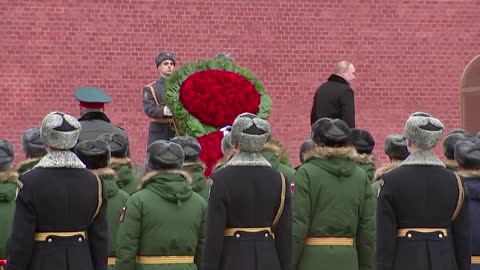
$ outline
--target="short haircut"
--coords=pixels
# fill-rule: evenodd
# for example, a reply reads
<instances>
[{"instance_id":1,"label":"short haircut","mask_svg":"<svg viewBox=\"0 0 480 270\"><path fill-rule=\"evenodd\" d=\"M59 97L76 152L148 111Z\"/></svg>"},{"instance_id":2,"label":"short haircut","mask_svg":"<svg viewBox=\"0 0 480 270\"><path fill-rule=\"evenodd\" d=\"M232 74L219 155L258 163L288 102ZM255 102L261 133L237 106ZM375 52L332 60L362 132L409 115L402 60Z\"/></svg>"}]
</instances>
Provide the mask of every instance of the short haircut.
<instances>
[{"instance_id":1,"label":"short haircut","mask_svg":"<svg viewBox=\"0 0 480 270\"><path fill-rule=\"evenodd\" d=\"M341 61L336 64L334 73L339 74L343 71L347 70L352 64L351 62L344 60L342 61Z\"/></svg>"}]
</instances>

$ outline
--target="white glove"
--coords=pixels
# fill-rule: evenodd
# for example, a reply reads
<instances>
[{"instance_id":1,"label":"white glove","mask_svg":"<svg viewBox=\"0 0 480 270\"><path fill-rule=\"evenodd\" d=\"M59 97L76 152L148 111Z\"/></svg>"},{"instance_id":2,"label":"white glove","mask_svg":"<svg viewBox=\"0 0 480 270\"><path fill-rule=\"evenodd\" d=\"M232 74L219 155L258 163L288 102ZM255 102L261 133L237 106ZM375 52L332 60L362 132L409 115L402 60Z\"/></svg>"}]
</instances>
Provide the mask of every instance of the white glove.
<instances>
[{"instance_id":1,"label":"white glove","mask_svg":"<svg viewBox=\"0 0 480 270\"><path fill-rule=\"evenodd\" d=\"M163 112L164 116L173 116L170 110L167 106L164 106Z\"/></svg>"}]
</instances>

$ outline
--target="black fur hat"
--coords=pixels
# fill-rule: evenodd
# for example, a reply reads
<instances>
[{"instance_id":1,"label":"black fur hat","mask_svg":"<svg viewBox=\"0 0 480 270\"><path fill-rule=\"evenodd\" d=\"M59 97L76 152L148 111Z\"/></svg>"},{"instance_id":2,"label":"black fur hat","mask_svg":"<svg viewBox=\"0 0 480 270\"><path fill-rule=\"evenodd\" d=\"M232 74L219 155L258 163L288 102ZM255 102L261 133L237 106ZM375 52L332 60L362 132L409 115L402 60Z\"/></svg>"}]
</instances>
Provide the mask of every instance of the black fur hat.
<instances>
[{"instance_id":1,"label":"black fur hat","mask_svg":"<svg viewBox=\"0 0 480 270\"><path fill-rule=\"evenodd\" d=\"M393 159L400 160L405 160L409 155L410 154L407 147L407 143L406 139L403 135L397 134L392 134L387 136L385 142L384 151L386 155Z\"/></svg>"},{"instance_id":2,"label":"black fur hat","mask_svg":"<svg viewBox=\"0 0 480 270\"><path fill-rule=\"evenodd\" d=\"M0 139L0 171L5 171L9 170L14 159L14 150L13 146L10 141L4 139Z\"/></svg>"},{"instance_id":3,"label":"black fur hat","mask_svg":"<svg viewBox=\"0 0 480 270\"><path fill-rule=\"evenodd\" d=\"M303 157L305 153L306 152L316 147L317 145L313 140L309 138L302 143L300 147L299 158L302 164L304 162L304 158Z\"/></svg>"},{"instance_id":4,"label":"black fur hat","mask_svg":"<svg viewBox=\"0 0 480 270\"><path fill-rule=\"evenodd\" d=\"M358 128L355 128L351 129L351 136L350 140L352 145L354 146L358 153L363 154L371 154L373 151L375 144L374 138L372 136L367 130L357 129Z\"/></svg>"},{"instance_id":5,"label":"black fur hat","mask_svg":"<svg viewBox=\"0 0 480 270\"><path fill-rule=\"evenodd\" d=\"M174 169L182 168L184 160L184 152L182 148L179 144L171 142L164 140L157 140L149 145L147 151L147 160L146 165L148 170Z\"/></svg>"},{"instance_id":6,"label":"black fur hat","mask_svg":"<svg viewBox=\"0 0 480 270\"><path fill-rule=\"evenodd\" d=\"M445 138L443 142L443 152L445 156L448 160L453 160L455 159L454 152L456 143L464 139L466 134L462 133L452 133L445 137Z\"/></svg>"},{"instance_id":7,"label":"black fur hat","mask_svg":"<svg viewBox=\"0 0 480 270\"><path fill-rule=\"evenodd\" d=\"M351 131L349 127L343 120L337 119L325 118L321 118L316 121L312 126L312 140L318 145L322 146L335 147L339 147L344 146L348 144L350 139Z\"/></svg>"},{"instance_id":8,"label":"black fur hat","mask_svg":"<svg viewBox=\"0 0 480 270\"><path fill-rule=\"evenodd\" d=\"M185 158L185 162L198 162L199 160L202 149L200 144L197 139L194 138L189 136L179 136L175 137L170 140L171 142L179 144L182 148L184 152Z\"/></svg>"},{"instance_id":9,"label":"black fur hat","mask_svg":"<svg viewBox=\"0 0 480 270\"><path fill-rule=\"evenodd\" d=\"M119 158L123 158L127 157L128 151L128 146L129 148L128 142L125 136L118 134L104 133L106 134L98 135L97 139L105 141L110 145L111 152L111 156L114 157Z\"/></svg>"},{"instance_id":10,"label":"black fur hat","mask_svg":"<svg viewBox=\"0 0 480 270\"><path fill-rule=\"evenodd\" d=\"M480 169L480 140L476 139L468 138L470 139L460 141L455 144L454 151L455 159L459 165L464 169L473 169L475 170Z\"/></svg>"},{"instance_id":11,"label":"black fur hat","mask_svg":"<svg viewBox=\"0 0 480 270\"><path fill-rule=\"evenodd\" d=\"M96 169L105 168L109 166L111 155L110 145L106 142L102 140L85 140L76 145L74 149L75 153L81 161L85 164L88 169Z\"/></svg>"},{"instance_id":12,"label":"black fur hat","mask_svg":"<svg viewBox=\"0 0 480 270\"><path fill-rule=\"evenodd\" d=\"M40 127L33 127L24 131L22 135L22 149L28 158L38 158L43 156L47 154L47 152L44 144L40 137Z\"/></svg>"}]
</instances>

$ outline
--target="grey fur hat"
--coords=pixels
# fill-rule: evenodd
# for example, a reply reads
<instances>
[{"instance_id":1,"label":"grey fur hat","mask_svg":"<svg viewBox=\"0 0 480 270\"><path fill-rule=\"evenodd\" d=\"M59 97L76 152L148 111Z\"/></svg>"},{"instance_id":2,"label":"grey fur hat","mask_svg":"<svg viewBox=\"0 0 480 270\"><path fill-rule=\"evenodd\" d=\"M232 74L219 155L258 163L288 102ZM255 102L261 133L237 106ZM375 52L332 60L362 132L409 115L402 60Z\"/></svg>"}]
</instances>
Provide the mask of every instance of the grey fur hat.
<instances>
[{"instance_id":1,"label":"grey fur hat","mask_svg":"<svg viewBox=\"0 0 480 270\"><path fill-rule=\"evenodd\" d=\"M189 136L179 136L175 137L170 140L171 142L179 144L182 148L184 152L185 158L185 162L195 162L199 161L200 156L202 149L200 144L197 139Z\"/></svg>"},{"instance_id":2,"label":"grey fur hat","mask_svg":"<svg viewBox=\"0 0 480 270\"><path fill-rule=\"evenodd\" d=\"M460 166L464 169L472 169L476 170L480 169L480 140L476 139L468 138L470 139L460 141L456 143L455 148L454 146L455 159Z\"/></svg>"},{"instance_id":3,"label":"grey fur hat","mask_svg":"<svg viewBox=\"0 0 480 270\"><path fill-rule=\"evenodd\" d=\"M67 150L72 148L76 145L80 131L81 131L81 126L77 119L67 114L60 112L51 112L43 119L40 132L41 138L44 144L60 150Z\"/></svg>"},{"instance_id":4,"label":"grey fur hat","mask_svg":"<svg viewBox=\"0 0 480 270\"><path fill-rule=\"evenodd\" d=\"M26 155L27 157L32 158L38 158L43 156L47 154L47 152L44 144L40 137L40 127L31 127L23 132L22 135L21 142L22 140L22 150Z\"/></svg>"},{"instance_id":5,"label":"grey fur hat","mask_svg":"<svg viewBox=\"0 0 480 270\"><path fill-rule=\"evenodd\" d=\"M171 142L164 140L157 140L149 145L147 149L147 156L146 165L147 169L151 170L172 169L177 169L183 167L184 157L184 152L182 148L179 144Z\"/></svg>"},{"instance_id":6,"label":"grey fur hat","mask_svg":"<svg viewBox=\"0 0 480 270\"><path fill-rule=\"evenodd\" d=\"M309 138L302 143L300 147L299 158L302 164L304 161L304 155L307 151L312 149L316 147L317 145L313 140Z\"/></svg>"},{"instance_id":7,"label":"grey fur hat","mask_svg":"<svg viewBox=\"0 0 480 270\"><path fill-rule=\"evenodd\" d=\"M171 60L175 66L176 64L176 57L174 53L173 52L163 51L158 54L155 59L156 67L158 68L159 64L160 66L162 62L166 60Z\"/></svg>"},{"instance_id":8,"label":"grey fur hat","mask_svg":"<svg viewBox=\"0 0 480 270\"><path fill-rule=\"evenodd\" d=\"M393 159L400 160L405 160L409 155L410 154L408 150L406 138L402 135L398 134L392 134L387 136L385 142L384 151L386 155Z\"/></svg>"},{"instance_id":9,"label":"grey fur hat","mask_svg":"<svg viewBox=\"0 0 480 270\"><path fill-rule=\"evenodd\" d=\"M271 129L269 123L255 115L250 113L243 113L238 115L234 122L232 126L232 144L238 147L239 151L248 152L260 152L271 135Z\"/></svg>"},{"instance_id":10,"label":"grey fur hat","mask_svg":"<svg viewBox=\"0 0 480 270\"><path fill-rule=\"evenodd\" d=\"M233 133L229 132L223 136L221 143L221 149L223 154L224 154L230 149L234 148L234 145L232 143L232 134Z\"/></svg>"},{"instance_id":11,"label":"grey fur hat","mask_svg":"<svg viewBox=\"0 0 480 270\"><path fill-rule=\"evenodd\" d=\"M350 141L351 131L348 125L341 119L321 118L316 121L312 126L312 139L317 145L331 147L339 147L347 145Z\"/></svg>"},{"instance_id":12,"label":"grey fur hat","mask_svg":"<svg viewBox=\"0 0 480 270\"><path fill-rule=\"evenodd\" d=\"M0 172L9 170L11 166L14 159L14 150L13 146L10 141L4 139L0 139Z\"/></svg>"},{"instance_id":13,"label":"grey fur hat","mask_svg":"<svg viewBox=\"0 0 480 270\"><path fill-rule=\"evenodd\" d=\"M231 61L234 62L234 60L231 54L232 53L224 52L220 52L222 53L218 53L215 57L215 59Z\"/></svg>"},{"instance_id":14,"label":"grey fur hat","mask_svg":"<svg viewBox=\"0 0 480 270\"><path fill-rule=\"evenodd\" d=\"M411 114L405 125L404 134L405 138L410 141L417 146L423 149L430 149L436 146L439 141L442 134L444 130L444 126L442 122L436 118L433 117L429 114L421 112L417 112L412 114Z\"/></svg>"},{"instance_id":15,"label":"grey fur hat","mask_svg":"<svg viewBox=\"0 0 480 270\"><path fill-rule=\"evenodd\" d=\"M106 134L99 135L96 139L102 140L108 143L109 143L111 151L111 156L114 157L119 158L123 158L127 157L128 151L128 146L129 148L128 142L125 136L118 134L104 133Z\"/></svg>"},{"instance_id":16,"label":"grey fur hat","mask_svg":"<svg viewBox=\"0 0 480 270\"><path fill-rule=\"evenodd\" d=\"M111 157L111 152L110 145L107 141L96 139L98 140L86 140L81 142L76 145L74 151L78 158L85 164L88 169L96 169L105 168L109 166Z\"/></svg>"}]
</instances>

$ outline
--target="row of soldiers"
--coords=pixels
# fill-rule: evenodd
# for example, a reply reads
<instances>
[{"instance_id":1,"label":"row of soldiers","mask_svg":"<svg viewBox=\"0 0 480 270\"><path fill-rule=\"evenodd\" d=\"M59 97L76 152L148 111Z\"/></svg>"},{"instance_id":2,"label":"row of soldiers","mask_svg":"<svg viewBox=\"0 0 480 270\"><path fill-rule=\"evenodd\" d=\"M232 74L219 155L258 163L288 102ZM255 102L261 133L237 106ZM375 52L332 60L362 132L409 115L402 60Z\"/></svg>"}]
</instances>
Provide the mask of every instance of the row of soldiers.
<instances>
[{"instance_id":1,"label":"row of soldiers","mask_svg":"<svg viewBox=\"0 0 480 270\"><path fill-rule=\"evenodd\" d=\"M149 173L142 178L138 191L132 194L119 190L118 173L110 168L112 156L119 152L126 156L126 140L119 135L105 134L94 140L83 141L75 146L71 132L79 134L80 126L68 115L56 113L47 115L42 126L45 133L41 141L50 153L18 181L13 177L6 181L14 192L7 201L14 199L17 185L28 183L18 194L16 220L10 246L12 253L10 269L65 269L65 264L74 269L104 269L102 259L108 257L108 264L119 269L134 269L143 265L182 265L207 269L290 269L292 265L296 269L373 269L375 242L377 248L376 269L442 269L469 269L471 253L467 189L460 178L444 169L445 165L430 150L436 145L443 131L441 122L427 114L417 112L408 119L404 135L387 136L385 151L392 161L374 173L373 138L365 130L351 129L342 121L325 118L316 121L312 127L312 138L302 145L300 155L303 164L294 170L265 159L271 153L279 160L279 148L272 143L269 125L252 115L241 115L236 119L233 129L222 141L225 158L207 183L199 158L201 147L193 137L178 137L168 141L156 141L149 145L145 164ZM85 165L97 175L98 196L88 200L91 209L95 210L89 224L79 220L87 215L87 205L75 218L47 202L42 185L47 185L49 193L54 184L52 179L45 180L35 188L29 178L36 178L41 168L81 168ZM447 158L453 155L467 185L471 200L475 202L476 170L480 169L480 141L464 132L456 131L447 136L444 142ZM91 259L80 263L80 254L72 255L67 261L42 259L46 254L37 255L23 251L30 235L41 250L56 254L48 245L69 250L70 245L88 240L91 247ZM36 215L46 214L54 209L71 220L55 227L47 218L36 224L33 233L26 233L25 219L35 216L28 207L36 201L47 205L35 209ZM11 159L1 167L9 169L14 149L3 141L3 155ZM72 176L60 170L54 173L68 179L74 189L81 190ZM290 193L284 189L294 179L295 187L292 206ZM377 230L375 223L375 199L378 195ZM104 243L106 230L110 234L108 246ZM477 216L473 207L470 215ZM67 150L73 147L75 155ZM92 175L82 175L87 180ZM471 257L474 264L478 257Z\"/></svg>"}]
</instances>

